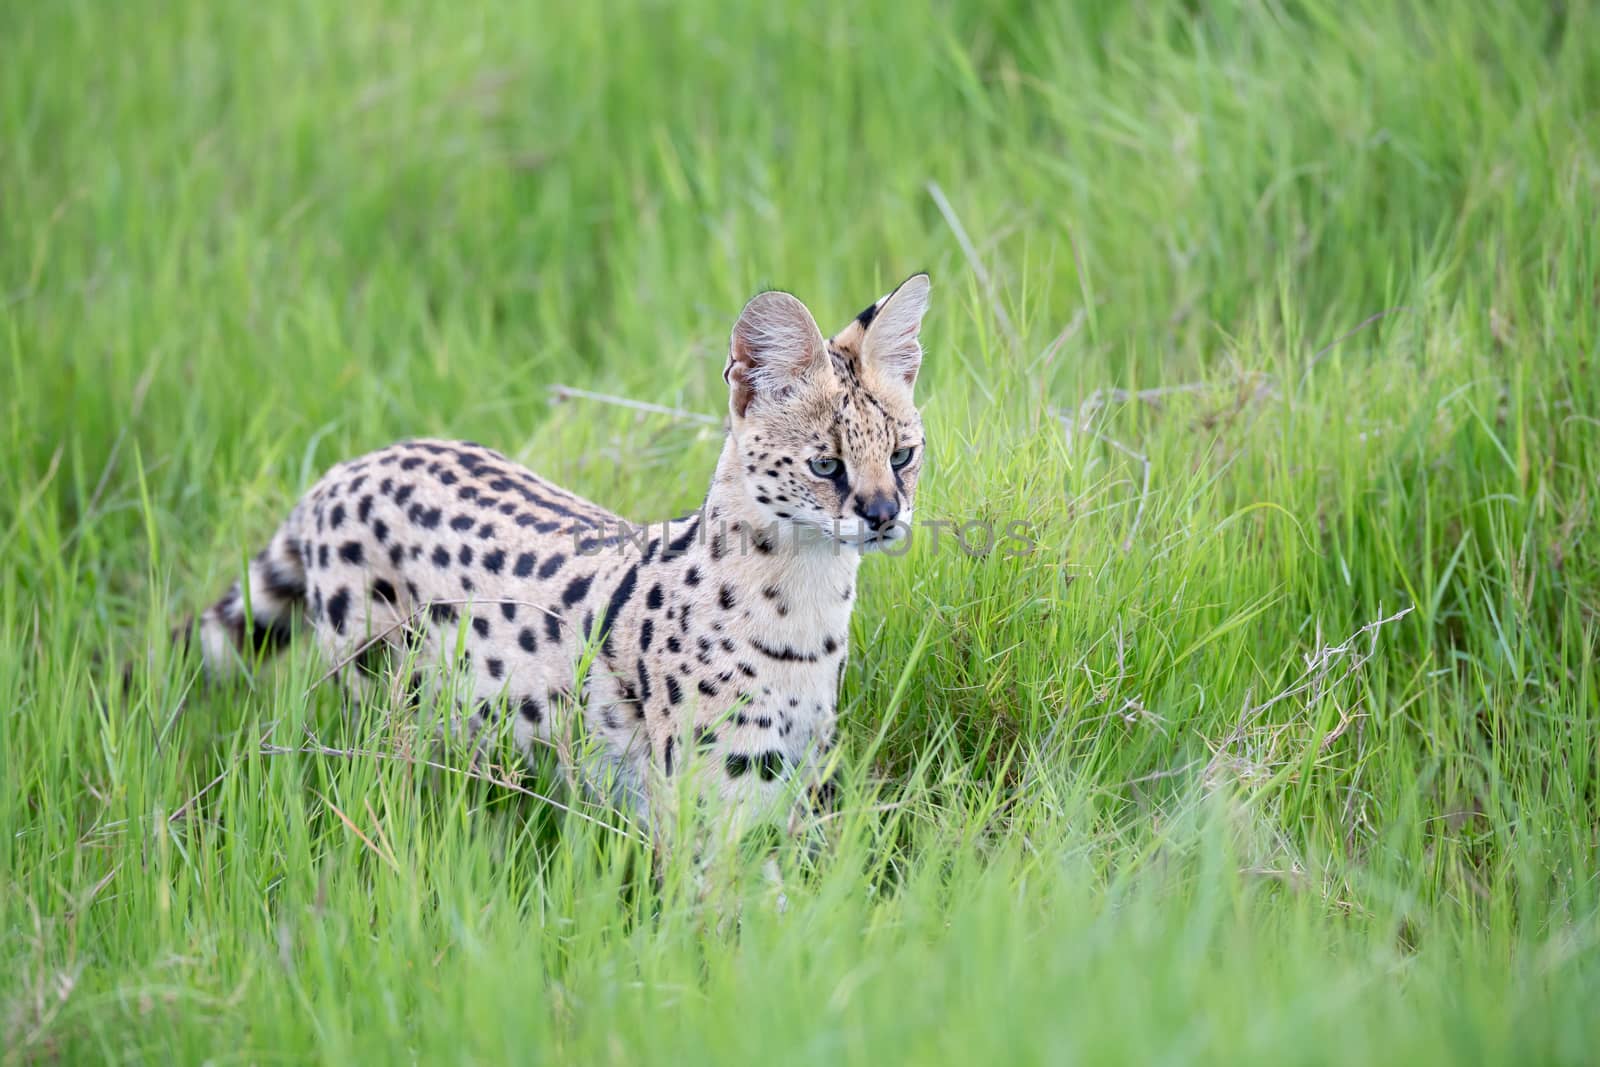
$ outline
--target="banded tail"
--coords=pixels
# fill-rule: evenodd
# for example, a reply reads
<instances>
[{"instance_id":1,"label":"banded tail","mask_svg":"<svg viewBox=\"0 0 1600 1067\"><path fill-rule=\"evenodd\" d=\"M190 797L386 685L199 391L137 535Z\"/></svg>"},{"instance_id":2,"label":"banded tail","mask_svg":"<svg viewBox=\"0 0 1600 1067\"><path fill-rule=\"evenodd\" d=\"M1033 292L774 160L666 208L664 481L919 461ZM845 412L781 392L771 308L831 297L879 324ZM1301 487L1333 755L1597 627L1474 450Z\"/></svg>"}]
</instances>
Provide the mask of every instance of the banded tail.
<instances>
[{"instance_id":1,"label":"banded tail","mask_svg":"<svg viewBox=\"0 0 1600 1067\"><path fill-rule=\"evenodd\" d=\"M295 514L291 518L280 527L267 546L249 561L245 580L235 581L221 598L201 614L196 628L206 674L217 679L235 673L248 656L273 654L283 649L290 639L292 619L304 612L307 588L305 569Z\"/></svg>"}]
</instances>

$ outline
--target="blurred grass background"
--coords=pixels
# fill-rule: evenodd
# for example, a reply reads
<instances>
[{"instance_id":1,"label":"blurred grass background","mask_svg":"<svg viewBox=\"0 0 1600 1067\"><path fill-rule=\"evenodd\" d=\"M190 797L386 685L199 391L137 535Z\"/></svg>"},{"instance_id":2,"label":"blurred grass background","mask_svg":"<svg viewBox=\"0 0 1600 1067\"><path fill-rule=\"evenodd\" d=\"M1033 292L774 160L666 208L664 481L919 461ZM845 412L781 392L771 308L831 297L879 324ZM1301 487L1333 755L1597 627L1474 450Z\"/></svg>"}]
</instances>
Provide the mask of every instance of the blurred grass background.
<instances>
[{"instance_id":1,"label":"blurred grass background","mask_svg":"<svg viewBox=\"0 0 1600 1067\"><path fill-rule=\"evenodd\" d=\"M0 1035L8 1062L193 1061L947 1062L1589 1060L1599 1034L1600 588L1594 501L1600 464L1599 14L1587 3L1266 2L719 4L58 2L0 6ZM917 268L936 280L922 381L930 454L918 516L1030 523L1039 550L1023 560L932 547L866 563L842 710L848 785L835 848L814 867L788 854L787 914L751 895L738 924L721 923L676 882L641 879L635 848L515 791L397 761L263 753L260 744L361 747L305 647L240 689L201 693L163 634L222 587L324 466L403 435L473 437L637 519L672 514L700 500L720 436L705 424L551 395L562 384L718 416L727 330L744 299L767 285L795 291L828 331ZM108 684L125 659L141 664L126 698Z\"/></svg>"}]
</instances>

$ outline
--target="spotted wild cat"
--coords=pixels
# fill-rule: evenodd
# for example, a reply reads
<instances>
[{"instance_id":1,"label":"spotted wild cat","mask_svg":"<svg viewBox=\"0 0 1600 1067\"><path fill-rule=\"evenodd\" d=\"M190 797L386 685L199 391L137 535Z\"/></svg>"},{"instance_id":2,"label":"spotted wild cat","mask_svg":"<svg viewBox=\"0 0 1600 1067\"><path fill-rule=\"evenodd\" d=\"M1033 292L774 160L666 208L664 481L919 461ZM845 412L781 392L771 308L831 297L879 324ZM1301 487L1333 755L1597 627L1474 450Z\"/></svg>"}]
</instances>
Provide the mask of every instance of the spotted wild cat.
<instances>
[{"instance_id":1,"label":"spotted wild cat","mask_svg":"<svg viewBox=\"0 0 1600 1067\"><path fill-rule=\"evenodd\" d=\"M825 340L804 304L784 292L764 292L748 302L733 329L724 375L731 399L728 434L701 510L632 532L617 517L479 444L426 440L407 441L333 467L302 499L238 583L202 615L197 628L208 672L228 672L246 650L284 646L293 616L308 620L324 653L359 693L387 684L415 691L439 684L438 663L463 649L472 728L510 728L520 748L531 750L574 708L599 755L582 775L657 830L666 822L674 777L691 765L734 828L826 798L822 767L834 741L837 699L861 554L906 536L925 442L913 391L922 356L919 337L930 281L918 273Z\"/></svg>"}]
</instances>

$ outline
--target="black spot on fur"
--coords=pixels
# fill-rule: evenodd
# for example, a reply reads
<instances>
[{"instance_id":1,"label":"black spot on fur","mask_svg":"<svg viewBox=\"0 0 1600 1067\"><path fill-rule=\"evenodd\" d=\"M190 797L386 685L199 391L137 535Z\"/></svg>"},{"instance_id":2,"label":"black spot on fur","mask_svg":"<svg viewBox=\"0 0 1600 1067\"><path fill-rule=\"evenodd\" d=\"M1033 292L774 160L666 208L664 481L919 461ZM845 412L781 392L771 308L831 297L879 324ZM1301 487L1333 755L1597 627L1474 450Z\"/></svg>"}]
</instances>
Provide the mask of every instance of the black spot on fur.
<instances>
[{"instance_id":1,"label":"black spot on fur","mask_svg":"<svg viewBox=\"0 0 1600 1067\"><path fill-rule=\"evenodd\" d=\"M784 762L782 754L775 750L770 750L759 755L756 761L760 776L764 781L771 781L777 779L782 773Z\"/></svg>"},{"instance_id":2,"label":"black spot on fur","mask_svg":"<svg viewBox=\"0 0 1600 1067\"><path fill-rule=\"evenodd\" d=\"M439 568L445 568L449 566L451 558L448 552L443 545L437 545L433 550L431 558L434 565Z\"/></svg>"},{"instance_id":3,"label":"black spot on fur","mask_svg":"<svg viewBox=\"0 0 1600 1067\"><path fill-rule=\"evenodd\" d=\"M554 575L562 566L565 561L564 555L557 553L549 557L539 568L538 577L542 579L547 579Z\"/></svg>"},{"instance_id":4,"label":"black spot on fur","mask_svg":"<svg viewBox=\"0 0 1600 1067\"><path fill-rule=\"evenodd\" d=\"M391 604L396 603L397 599L396 591L392 583L383 578L376 578L371 585L372 598Z\"/></svg>"},{"instance_id":5,"label":"black spot on fur","mask_svg":"<svg viewBox=\"0 0 1600 1067\"><path fill-rule=\"evenodd\" d=\"M302 573L275 565L268 565L263 580L263 588L266 593L278 599L286 601L295 601L303 599L306 593L305 581ZM298 557L298 551L291 551L291 555Z\"/></svg>"},{"instance_id":6,"label":"black spot on fur","mask_svg":"<svg viewBox=\"0 0 1600 1067\"><path fill-rule=\"evenodd\" d=\"M536 725L540 723L542 718L542 712L538 703L532 696L521 699L519 711L523 718L529 722Z\"/></svg>"},{"instance_id":7,"label":"black spot on fur","mask_svg":"<svg viewBox=\"0 0 1600 1067\"><path fill-rule=\"evenodd\" d=\"M564 606L571 607L578 603L588 594L592 581L592 575L581 575L571 580L561 595Z\"/></svg>"},{"instance_id":8,"label":"black spot on fur","mask_svg":"<svg viewBox=\"0 0 1600 1067\"><path fill-rule=\"evenodd\" d=\"M520 630L518 637L519 647L525 652L531 654L535 652L537 648L537 643L535 635L531 628L525 627Z\"/></svg>"},{"instance_id":9,"label":"black spot on fur","mask_svg":"<svg viewBox=\"0 0 1600 1067\"><path fill-rule=\"evenodd\" d=\"M339 558L350 565L360 565L363 561L363 552L361 544L355 541L347 541L339 547Z\"/></svg>"},{"instance_id":10,"label":"black spot on fur","mask_svg":"<svg viewBox=\"0 0 1600 1067\"><path fill-rule=\"evenodd\" d=\"M676 679L669 675L665 679L665 683L669 704L674 705L678 705L681 700L681 688Z\"/></svg>"},{"instance_id":11,"label":"black spot on fur","mask_svg":"<svg viewBox=\"0 0 1600 1067\"><path fill-rule=\"evenodd\" d=\"M647 594L646 601L646 607L650 610L657 610L662 606L663 600L663 592L660 584L656 583L651 588Z\"/></svg>"},{"instance_id":12,"label":"black spot on fur","mask_svg":"<svg viewBox=\"0 0 1600 1067\"><path fill-rule=\"evenodd\" d=\"M669 543L662 558L669 558L683 554L687 547L698 531L700 518L696 516L682 534Z\"/></svg>"},{"instance_id":13,"label":"black spot on fur","mask_svg":"<svg viewBox=\"0 0 1600 1067\"><path fill-rule=\"evenodd\" d=\"M485 570L492 574L498 575L501 571L505 560L505 553L498 548L483 555L481 561Z\"/></svg>"},{"instance_id":14,"label":"black spot on fur","mask_svg":"<svg viewBox=\"0 0 1600 1067\"><path fill-rule=\"evenodd\" d=\"M386 543L389 531L387 524L381 518L372 524L373 533L376 540L380 545Z\"/></svg>"},{"instance_id":15,"label":"black spot on fur","mask_svg":"<svg viewBox=\"0 0 1600 1067\"><path fill-rule=\"evenodd\" d=\"M532 553L524 552L519 555L513 567L513 573L516 577L525 578L532 573L537 559Z\"/></svg>"},{"instance_id":16,"label":"black spot on fur","mask_svg":"<svg viewBox=\"0 0 1600 1067\"><path fill-rule=\"evenodd\" d=\"M719 592L719 604L723 610L732 610L737 602L732 588L728 585L724 583Z\"/></svg>"},{"instance_id":17,"label":"black spot on fur","mask_svg":"<svg viewBox=\"0 0 1600 1067\"><path fill-rule=\"evenodd\" d=\"M737 778L743 776L750 768L751 761L749 756L735 753L727 756L725 761L726 771L730 778Z\"/></svg>"},{"instance_id":18,"label":"black spot on fur","mask_svg":"<svg viewBox=\"0 0 1600 1067\"><path fill-rule=\"evenodd\" d=\"M559 641L561 636L560 629L560 617L553 613L547 612L544 618L546 634L549 639L553 641Z\"/></svg>"},{"instance_id":19,"label":"black spot on fur","mask_svg":"<svg viewBox=\"0 0 1600 1067\"><path fill-rule=\"evenodd\" d=\"M341 587L326 601L326 608L328 620L336 632L341 634L344 632L346 619L351 599L350 590L346 587Z\"/></svg>"},{"instance_id":20,"label":"black spot on fur","mask_svg":"<svg viewBox=\"0 0 1600 1067\"><path fill-rule=\"evenodd\" d=\"M684 584L691 587L697 586L700 581L700 575L698 567L691 565L686 571L684 575Z\"/></svg>"},{"instance_id":21,"label":"black spot on fur","mask_svg":"<svg viewBox=\"0 0 1600 1067\"><path fill-rule=\"evenodd\" d=\"M816 662L819 657L816 653L807 653L801 652L787 645L779 647L770 646L755 638L751 638L750 643L757 651L770 658L786 662Z\"/></svg>"},{"instance_id":22,"label":"black spot on fur","mask_svg":"<svg viewBox=\"0 0 1600 1067\"><path fill-rule=\"evenodd\" d=\"M647 651L652 643L654 626L652 620L647 618L642 621L640 632L640 647L641 651Z\"/></svg>"},{"instance_id":23,"label":"black spot on fur","mask_svg":"<svg viewBox=\"0 0 1600 1067\"><path fill-rule=\"evenodd\" d=\"M602 636L602 651L609 656L612 649L612 639L611 628L614 621L633 595L637 580L638 564L631 565L613 591L602 613L600 624Z\"/></svg>"},{"instance_id":24,"label":"black spot on fur","mask_svg":"<svg viewBox=\"0 0 1600 1067\"><path fill-rule=\"evenodd\" d=\"M486 618L479 616L475 616L472 620L472 628L478 636L483 639L487 639L490 633L490 626L489 622Z\"/></svg>"},{"instance_id":25,"label":"black spot on fur","mask_svg":"<svg viewBox=\"0 0 1600 1067\"><path fill-rule=\"evenodd\" d=\"M486 668L491 678L495 680L499 680L503 677L504 671L504 666L503 661L497 658L488 658L485 662Z\"/></svg>"},{"instance_id":26,"label":"black spot on fur","mask_svg":"<svg viewBox=\"0 0 1600 1067\"><path fill-rule=\"evenodd\" d=\"M463 566L467 566L471 564L473 557L473 552L470 546L464 544L460 547L457 558L459 563Z\"/></svg>"},{"instance_id":27,"label":"black spot on fur","mask_svg":"<svg viewBox=\"0 0 1600 1067\"><path fill-rule=\"evenodd\" d=\"M329 529L338 529L342 524L345 518L346 513L343 503L334 506L329 516Z\"/></svg>"}]
</instances>

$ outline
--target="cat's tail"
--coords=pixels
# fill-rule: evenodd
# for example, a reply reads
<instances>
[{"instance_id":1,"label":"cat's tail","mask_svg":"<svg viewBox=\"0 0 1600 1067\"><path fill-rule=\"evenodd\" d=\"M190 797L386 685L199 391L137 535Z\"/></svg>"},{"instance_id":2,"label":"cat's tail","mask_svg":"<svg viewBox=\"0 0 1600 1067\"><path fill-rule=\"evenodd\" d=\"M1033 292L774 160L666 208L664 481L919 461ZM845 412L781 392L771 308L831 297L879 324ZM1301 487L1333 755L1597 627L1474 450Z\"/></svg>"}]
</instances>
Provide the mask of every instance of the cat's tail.
<instances>
[{"instance_id":1,"label":"cat's tail","mask_svg":"<svg viewBox=\"0 0 1600 1067\"><path fill-rule=\"evenodd\" d=\"M293 620L304 612L307 584L297 509L274 535L267 547L252 557L242 578L234 582L223 596L201 614L197 622L180 628L173 636L181 644L197 638L207 678L222 678L236 674L251 656L275 654L288 644Z\"/></svg>"}]
</instances>

